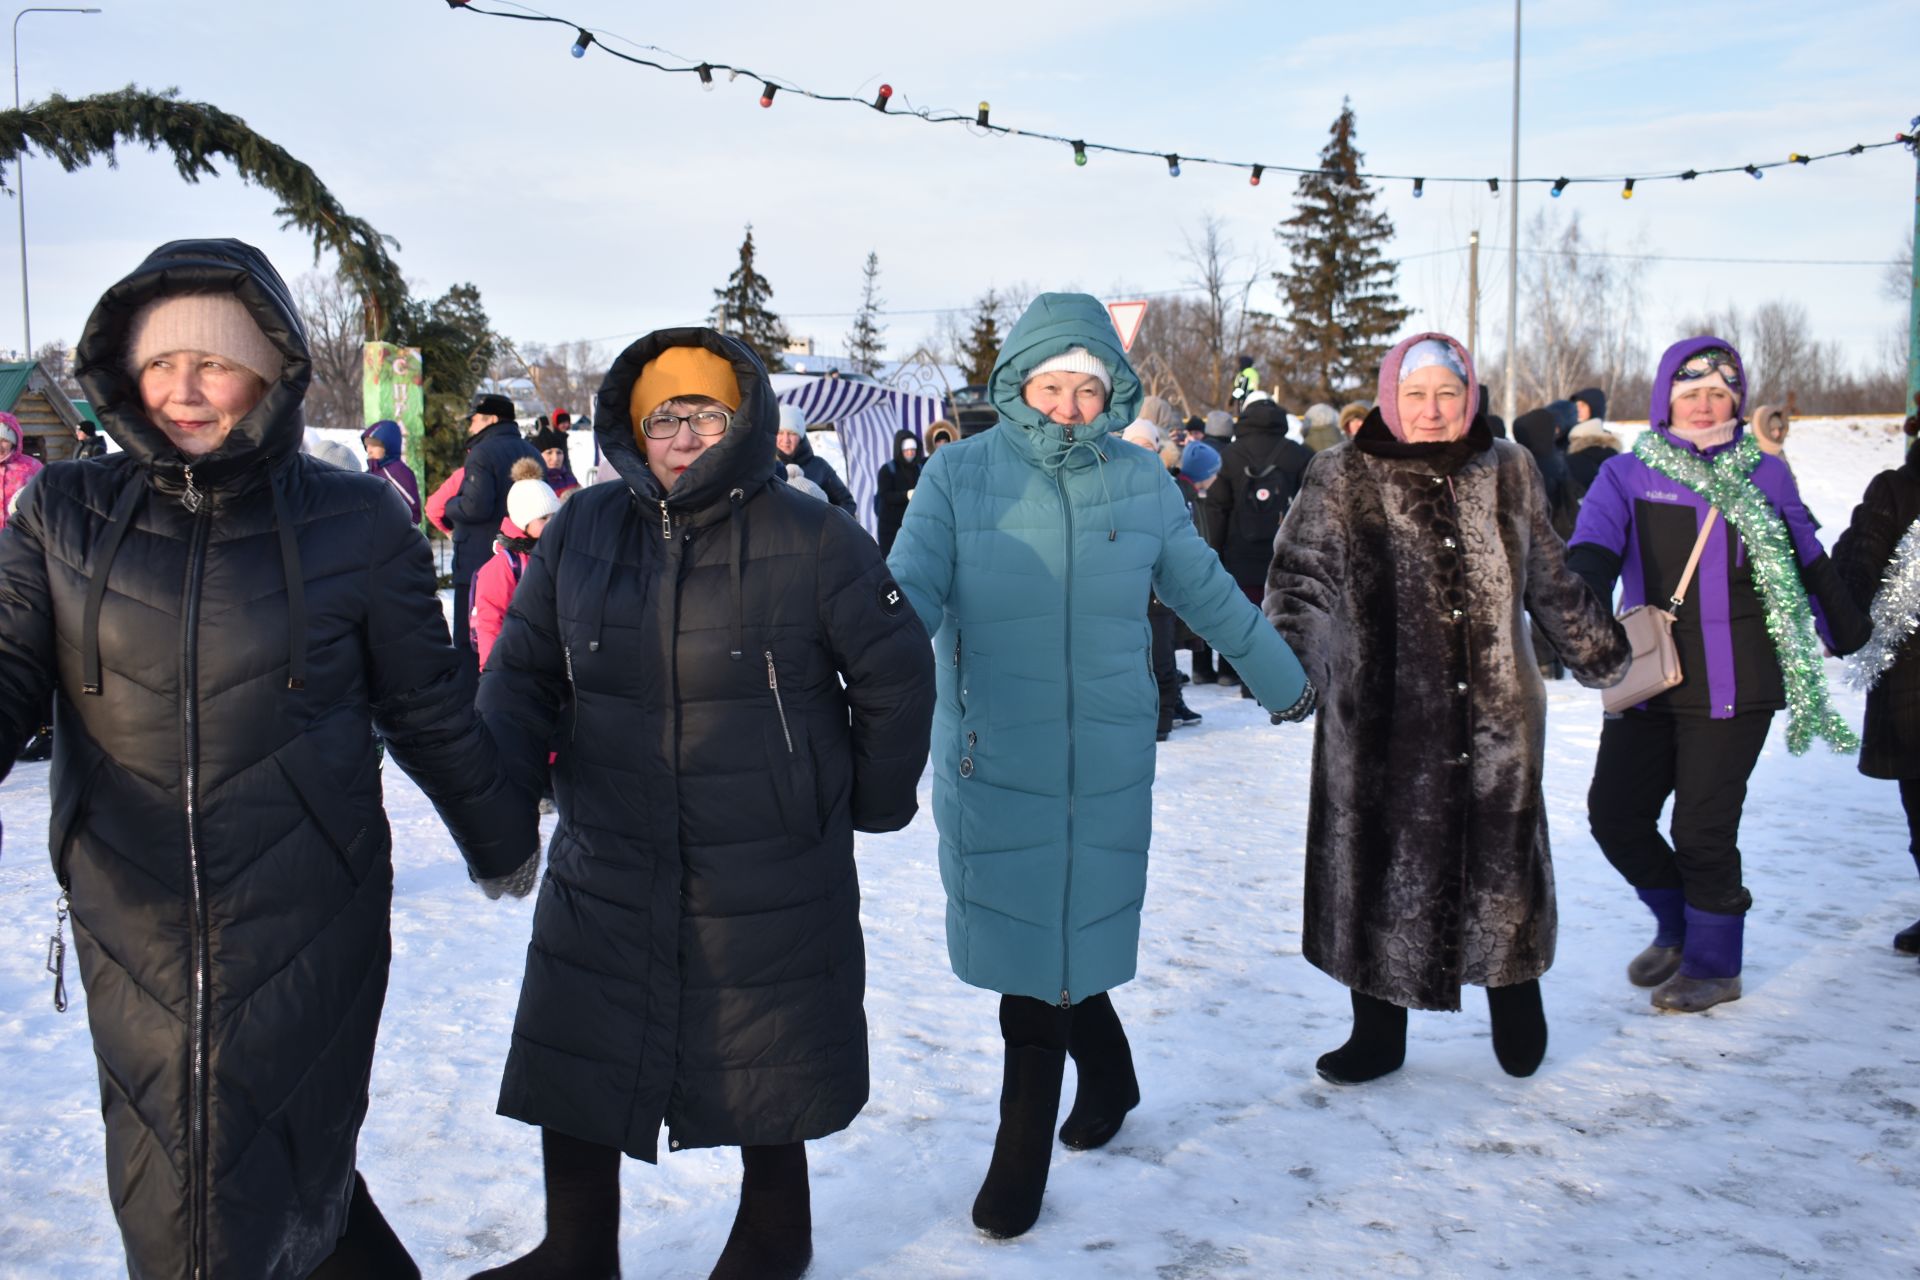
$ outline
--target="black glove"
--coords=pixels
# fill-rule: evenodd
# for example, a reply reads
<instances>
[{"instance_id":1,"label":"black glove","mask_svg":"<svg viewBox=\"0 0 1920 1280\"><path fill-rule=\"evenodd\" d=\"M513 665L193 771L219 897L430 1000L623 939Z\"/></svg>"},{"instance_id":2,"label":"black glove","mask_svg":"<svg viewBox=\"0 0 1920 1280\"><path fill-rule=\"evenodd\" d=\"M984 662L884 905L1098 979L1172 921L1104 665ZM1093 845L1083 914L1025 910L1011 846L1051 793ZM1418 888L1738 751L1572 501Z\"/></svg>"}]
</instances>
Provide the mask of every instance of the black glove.
<instances>
[{"instance_id":1,"label":"black glove","mask_svg":"<svg viewBox=\"0 0 1920 1280\"><path fill-rule=\"evenodd\" d=\"M1270 712L1270 723L1274 724L1302 722L1313 714L1317 705L1317 694L1312 682L1307 680L1300 695L1292 705L1283 710Z\"/></svg>"}]
</instances>

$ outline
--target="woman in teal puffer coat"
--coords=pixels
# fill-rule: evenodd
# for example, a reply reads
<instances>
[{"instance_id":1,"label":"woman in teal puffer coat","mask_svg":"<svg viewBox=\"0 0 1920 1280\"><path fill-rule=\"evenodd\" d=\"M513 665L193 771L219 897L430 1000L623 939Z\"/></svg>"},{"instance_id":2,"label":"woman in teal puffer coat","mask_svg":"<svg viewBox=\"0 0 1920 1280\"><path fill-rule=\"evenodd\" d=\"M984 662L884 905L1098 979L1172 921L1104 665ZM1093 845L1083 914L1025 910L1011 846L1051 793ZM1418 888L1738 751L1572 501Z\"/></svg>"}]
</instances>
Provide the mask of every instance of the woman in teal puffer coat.
<instances>
[{"instance_id":1,"label":"woman in teal puffer coat","mask_svg":"<svg viewBox=\"0 0 1920 1280\"><path fill-rule=\"evenodd\" d=\"M1019 1236L1036 1221L1044 1191L1066 1055L1074 1058L1080 1084L1060 1139L1078 1150L1104 1145L1139 1098L1128 1043L1106 991L1133 978L1147 865L1158 702L1145 606L1150 589L1233 664L1265 707L1294 720L1309 714L1314 697L1298 661L1197 535L1178 489L1156 455L1119 441L1143 397L1103 306L1089 295L1041 294L1009 334L988 383L999 427L942 449L926 464L888 564L935 643L938 698L933 737L934 792L951 964L962 981L1003 993L1000 1017L1007 1053L995 1154L973 1211L975 1224L996 1237Z\"/></svg>"}]
</instances>

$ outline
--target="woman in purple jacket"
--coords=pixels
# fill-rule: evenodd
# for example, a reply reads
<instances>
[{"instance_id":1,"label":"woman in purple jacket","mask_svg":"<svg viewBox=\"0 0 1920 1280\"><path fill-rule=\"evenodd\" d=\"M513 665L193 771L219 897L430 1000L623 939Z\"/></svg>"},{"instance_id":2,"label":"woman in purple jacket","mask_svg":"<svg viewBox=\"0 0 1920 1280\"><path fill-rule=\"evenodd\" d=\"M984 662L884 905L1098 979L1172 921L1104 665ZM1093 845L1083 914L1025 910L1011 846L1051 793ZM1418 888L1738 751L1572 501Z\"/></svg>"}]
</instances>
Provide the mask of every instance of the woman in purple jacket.
<instances>
[{"instance_id":1,"label":"woman in purple jacket","mask_svg":"<svg viewBox=\"0 0 1920 1280\"><path fill-rule=\"evenodd\" d=\"M392 420L381 420L364 429L362 436L368 459L367 471L386 479L408 507L412 523L419 524L423 513L416 476L404 460L402 431L398 423Z\"/></svg>"},{"instance_id":2,"label":"woman in purple jacket","mask_svg":"<svg viewBox=\"0 0 1920 1280\"><path fill-rule=\"evenodd\" d=\"M1828 702L1821 645L1843 655L1865 644L1870 628L1826 556L1786 464L1761 452L1741 420L1748 385L1738 354L1722 339L1700 336L1677 343L1662 356L1652 387L1649 428L1632 451L1606 460L1584 500L1567 559L1608 600L1619 582L1622 609L1646 603L1668 608L1710 507L1719 512L1673 629L1684 679L1672 689L1604 722L1589 800L1590 827L1602 850L1656 917L1657 937L1627 968L1630 982L1653 989L1652 1004L1663 1009L1693 1013L1739 997L1744 915L1751 905L1736 841L1748 776L1757 762L1775 711L1789 709L1788 748L1799 755L1819 736L1847 751L1858 741ZM1674 797L1670 845L1657 828L1668 796Z\"/></svg>"}]
</instances>

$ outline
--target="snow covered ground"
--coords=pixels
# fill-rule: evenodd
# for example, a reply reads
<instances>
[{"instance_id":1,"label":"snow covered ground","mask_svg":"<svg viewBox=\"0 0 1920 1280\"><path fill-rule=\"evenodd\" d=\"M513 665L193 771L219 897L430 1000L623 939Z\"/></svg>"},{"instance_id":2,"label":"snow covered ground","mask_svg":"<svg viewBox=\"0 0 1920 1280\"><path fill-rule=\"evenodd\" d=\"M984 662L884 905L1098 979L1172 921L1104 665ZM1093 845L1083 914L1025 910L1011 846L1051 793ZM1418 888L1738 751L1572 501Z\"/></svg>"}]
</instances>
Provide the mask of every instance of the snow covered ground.
<instances>
[{"instance_id":1,"label":"snow covered ground","mask_svg":"<svg viewBox=\"0 0 1920 1280\"><path fill-rule=\"evenodd\" d=\"M1788 757L1777 727L1752 783L1742 837L1752 895L1744 1000L1696 1017L1657 1014L1623 976L1625 961L1650 938L1649 919L1587 836L1583 803L1600 726L1598 695L1564 684L1552 689L1548 783L1560 894L1560 960L1543 983L1553 1041L1540 1074L1519 1082L1498 1072L1477 992L1460 1015L1414 1014L1405 1069L1374 1085L1344 1090L1319 1081L1312 1060L1346 1036L1347 993L1300 958L1301 863L1311 731L1276 727L1230 691L1190 689L1204 724L1178 731L1160 755L1152 871L1138 979L1114 995L1132 1038L1146 1100L1108 1150L1057 1154L1042 1221L1018 1242L983 1240L967 1217L992 1141L1000 1066L994 996L962 986L947 970L929 796L911 829L859 843L868 939L873 1101L850 1130L811 1147L818 1277L1417 1277L1920 1277L1920 967L1887 945L1920 911L1920 893L1894 786L1861 778L1845 756ZM361 1160L372 1189L429 1276L462 1276L533 1245L543 1231L537 1133L493 1115L532 904L487 902L469 883L428 805L395 768L386 782L397 847L394 967ZM109 1277L123 1266L101 1167L101 1123L83 999L56 1015L42 968L56 893L44 853L46 765L20 765L0 789L7 839L0 888L0 1277ZM704 1277L724 1243L737 1197L737 1156L712 1151L664 1154L660 1167L625 1164L622 1252L627 1277ZM1831 539L1869 477L1900 458L1889 422L1796 423L1789 455ZM1861 699L1843 691L1839 703L1857 725Z\"/></svg>"}]
</instances>

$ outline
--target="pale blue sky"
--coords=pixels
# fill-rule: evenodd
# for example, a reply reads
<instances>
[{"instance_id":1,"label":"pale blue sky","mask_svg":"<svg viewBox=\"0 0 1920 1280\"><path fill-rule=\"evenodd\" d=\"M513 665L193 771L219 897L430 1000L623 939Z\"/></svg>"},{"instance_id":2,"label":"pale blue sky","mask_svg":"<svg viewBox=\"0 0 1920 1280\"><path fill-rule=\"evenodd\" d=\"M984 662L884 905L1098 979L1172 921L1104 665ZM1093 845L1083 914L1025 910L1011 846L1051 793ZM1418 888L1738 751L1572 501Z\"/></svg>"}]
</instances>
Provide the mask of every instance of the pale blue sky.
<instances>
[{"instance_id":1,"label":"pale blue sky","mask_svg":"<svg viewBox=\"0 0 1920 1280\"><path fill-rule=\"evenodd\" d=\"M19 24L22 97L166 86L232 111L314 168L346 206L401 241L403 269L429 293L471 279L503 332L531 342L610 337L703 318L749 220L789 327L836 349L854 308L865 253L879 252L887 301L900 311L964 305L991 284L1079 287L1107 296L1182 285L1181 236L1211 211L1242 249L1282 260L1272 227L1291 211L1292 180L1189 165L1173 180L1160 160L1097 155L1082 169L1057 145L920 124L783 94L765 111L747 80L715 88L625 65L596 51L572 60L568 30L452 12L443 0L338 0L324 5L244 0L98 0L104 15L31 14ZM1385 172L1506 174L1513 10L1506 4L970 3L963 6L732 3L662 6L622 0L553 0L540 8L699 60L736 62L817 90L868 94L884 79L913 104L966 109L987 98L997 122L1153 149L1287 164L1311 164L1345 95L1352 98L1369 167ZM1920 6L1908 0L1696 6L1533 0L1527 5L1521 172L1579 175L1738 164L1888 138L1920 110L1911 56L1920 45ZM1804 168L1640 187L1630 202L1609 186L1524 194L1522 224L1541 205L1580 212L1588 235L1613 249L1679 256L1886 259L1901 245L1914 211L1914 158L1892 148ZM312 268L311 245L278 229L270 196L228 177L187 187L163 158L124 150L120 166L67 175L40 159L26 171L36 342L75 337L100 291L166 238L228 234L262 244L290 278ZM1860 358L1883 351L1904 314L1873 268L1653 263L1645 273L1649 341L1662 346L1678 313L1785 297L1807 305L1817 332ZM1483 188L1430 185L1420 202L1399 182L1386 191L1415 325L1465 330L1466 256L1441 252L1479 229L1486 244L1505 244L1506 208ZM20 343L19 272L13 208L0 211L0 348ZM1482 262L1483 344L1495 348L1504 314L1504 263L1490 254ZM888 343L902 355L934 328L931 315L891 317Z\"/></svg>"}]
</instances>

